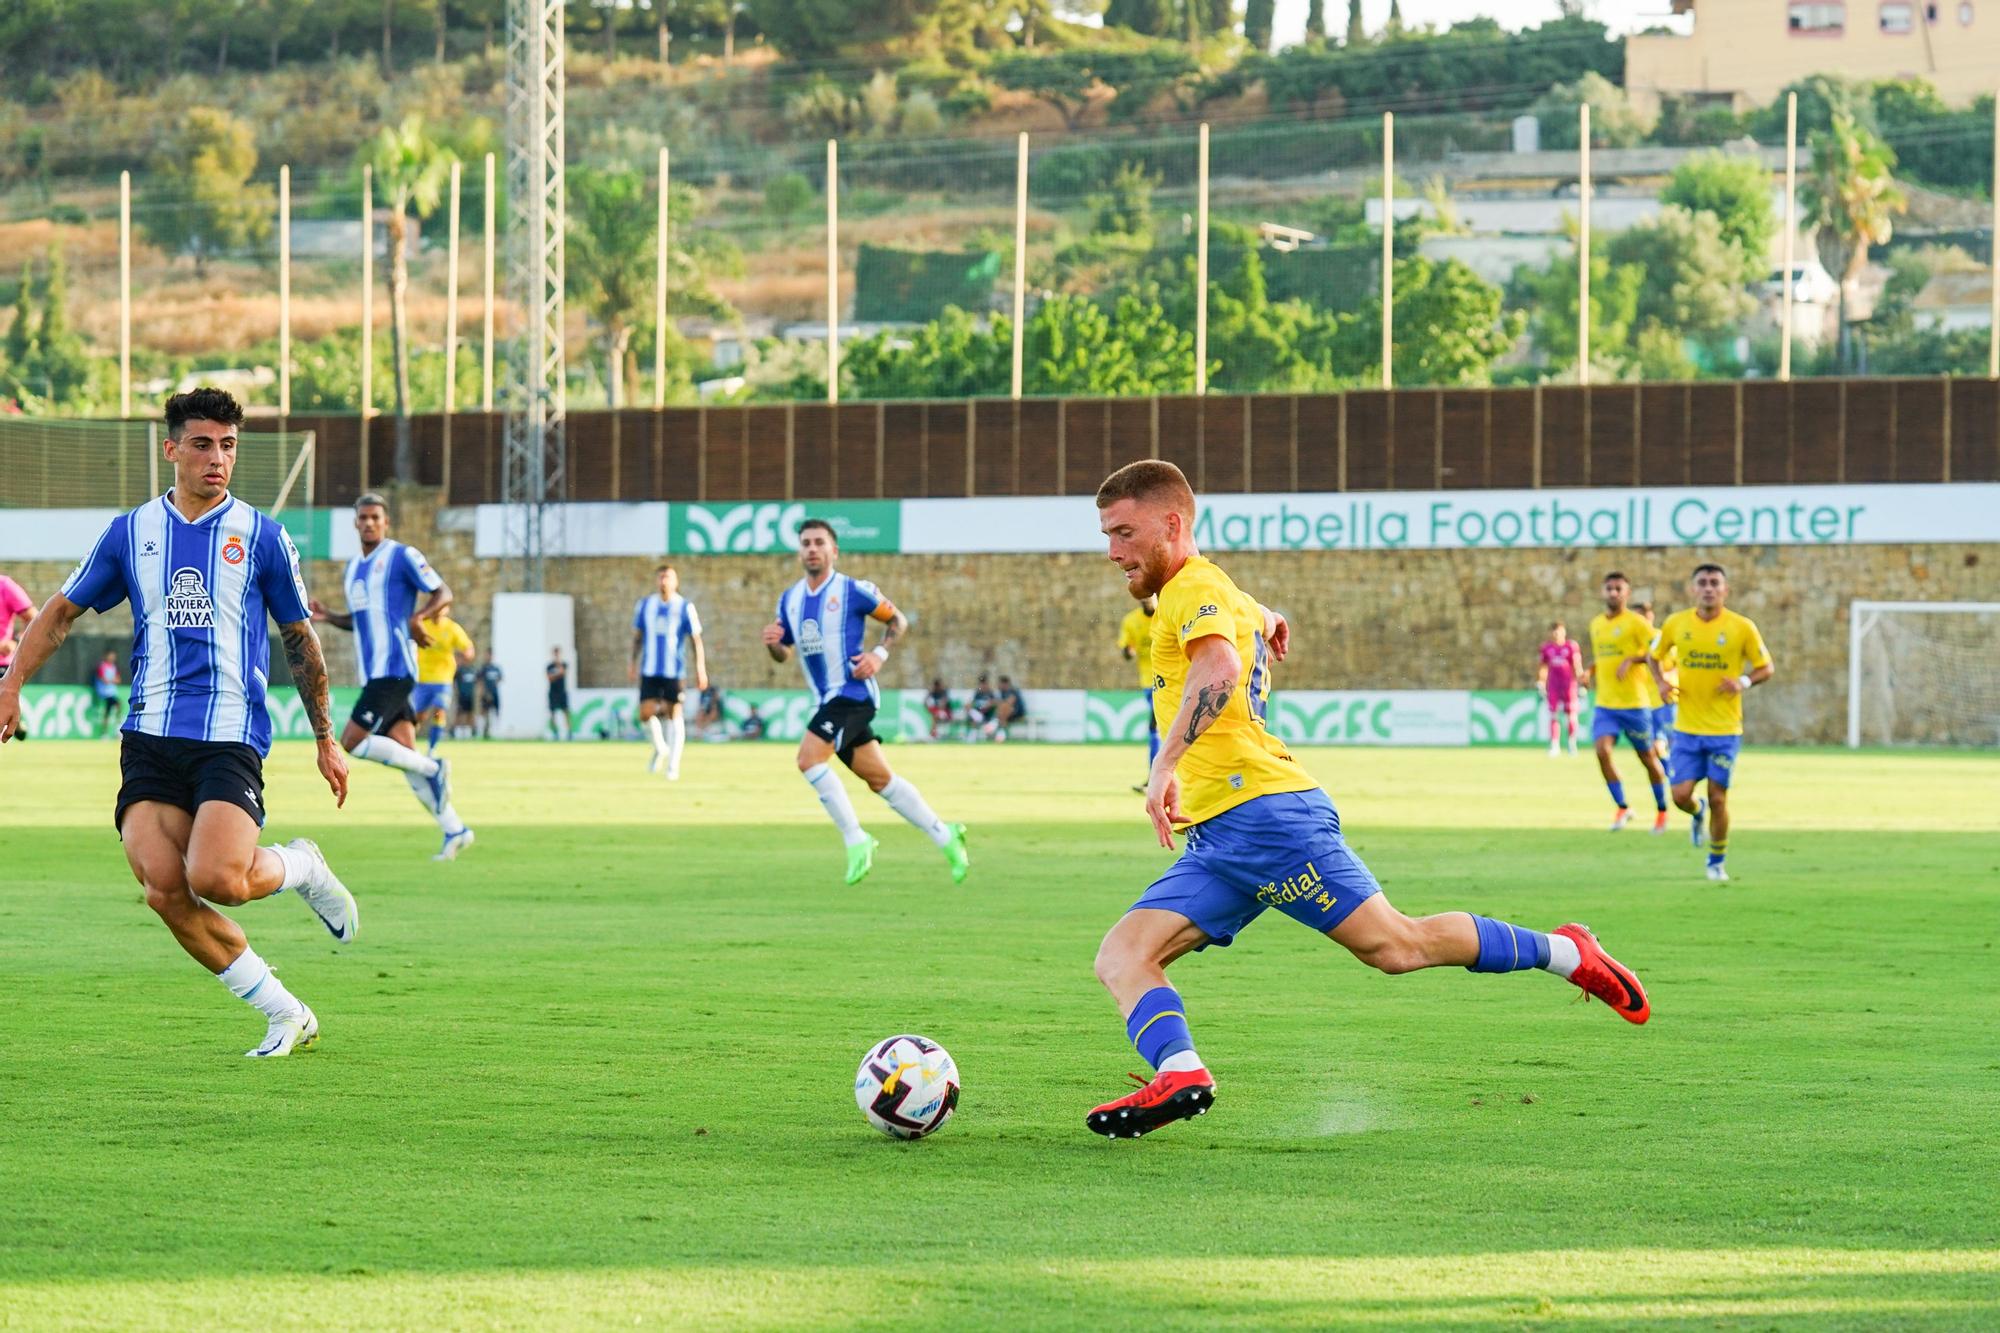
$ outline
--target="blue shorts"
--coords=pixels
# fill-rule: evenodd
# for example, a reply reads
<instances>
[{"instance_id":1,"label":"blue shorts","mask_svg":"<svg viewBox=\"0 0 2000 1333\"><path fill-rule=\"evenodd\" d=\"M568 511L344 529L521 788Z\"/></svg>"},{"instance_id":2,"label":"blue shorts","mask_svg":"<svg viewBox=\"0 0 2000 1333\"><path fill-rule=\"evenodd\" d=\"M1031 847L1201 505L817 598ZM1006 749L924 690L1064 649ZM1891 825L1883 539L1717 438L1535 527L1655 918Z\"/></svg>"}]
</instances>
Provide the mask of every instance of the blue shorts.
<instances>
[{"instance_id":1,"label":"blue shorts","mask_svg":"<svg viewBox=\"0 0 2000 1333\"><path fill-rule=\"evenodd\" d=\"M1725 788L1730 786L1742 739L1740 735L1699 735L1676 731L1672 736L1669 763L1675 782L1692 782L1706 778L1711 784Z\"/></svg>"},{"instance_id":2,"label":"blue shorts","mask_svg":"<svg viewBox=\"0 0 2000 1333\"><path fill-rule=\"evenodd\" d=\"M1652 723L1655 736L1669 736L1673 730L1676 713L1675 704L1666 704L1652 710Z\"/></svg>"},{"instance_id":3,"label":"blue shorts","mask_svg":"<svg viewBox=\"0 0 2000 1333\"><path fill-rule=\"evenodd\" d=\"M452 687L450 683L417 683L410 694L409 709L420 718L434 710L451 711Z\"/></svg>"},{"instance_id":4,"label":"blue shorts","mask_svg":"<svg viewBox=\"0 0 2000 1333\"><path fill-rule=\"evenodd\" d=\"M1237 933L1270 906L1322 933L1335 928L1380 888L1373 876L1343 840L1335 807L1323 789L1261 796L1188 828L1182 855L1132 906L1173 911L1185 916L1210 937L1207 945L1228 946Z\"/></svg>"},{"instance_id":5,"label":"blue shorts","mask_svg":"<svg viewBox=\"0 0 2000 1333\"><path fill-rule=\"evenodd\" d=\"M1625 709L1597 708L1594 713L1591 732L1593 741L1599 738L1623 736L1638 748L1650 748L1653 732L1652 720L1645 708Z\"/></svg>"},{"instance_id":6,"label":"blue shorts","mask_svg":"<svg viewBox=\"0 0 2000 1333\"><path fill-rule=\"evenodd\" d=\"M1143 692L1145 701L1149 731L1149 735L1157 735L1157 715L1154 709L1154 692L1152 688L1146 688Z\"/></svg>"}]
</instances>

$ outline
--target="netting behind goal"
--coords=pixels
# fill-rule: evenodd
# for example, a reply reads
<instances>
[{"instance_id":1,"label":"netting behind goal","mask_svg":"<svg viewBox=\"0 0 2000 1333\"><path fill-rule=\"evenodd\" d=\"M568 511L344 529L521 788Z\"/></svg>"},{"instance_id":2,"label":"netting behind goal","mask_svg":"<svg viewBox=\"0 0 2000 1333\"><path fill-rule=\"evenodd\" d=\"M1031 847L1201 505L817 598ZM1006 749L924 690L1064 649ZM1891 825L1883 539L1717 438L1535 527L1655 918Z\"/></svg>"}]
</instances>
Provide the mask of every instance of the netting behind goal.
<instances>
[{"instance_id":1,"label":"netting behind goal","mask_svg":"<svg viewBox=\"0 0 2000 1333\"><path fill-rule=\"evenodd\" d=\"M1945 746L2000 747L2000 603L1903 603L1855 602L1851 608L1849 745Z\"/></svg>"},{"instance_id":2,"label":"netting behind goal","mask_svg":"<svg viewBox=\"0 0 2000 1333\"><path fill-rule=\"evenodd\" d=\"M155 422L56 420L0 415L0 508L132 508L171 485L171 465L158 456L162 426ZM275 511L281 498L286 509L312 504L312 432L245 432L241 435L231 491L266 512Z\"/></svg>"}]
</instances>

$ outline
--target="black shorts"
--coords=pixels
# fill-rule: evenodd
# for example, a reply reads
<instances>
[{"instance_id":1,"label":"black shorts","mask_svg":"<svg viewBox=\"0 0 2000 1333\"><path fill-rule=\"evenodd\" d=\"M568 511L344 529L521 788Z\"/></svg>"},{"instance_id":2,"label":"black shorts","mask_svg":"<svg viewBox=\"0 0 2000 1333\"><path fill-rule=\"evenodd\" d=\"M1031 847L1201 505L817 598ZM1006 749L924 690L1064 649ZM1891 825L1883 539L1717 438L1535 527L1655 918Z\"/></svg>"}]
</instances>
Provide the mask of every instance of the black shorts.
<instances>
[{"instance_id":1,"label":"black shorts","mask_svg":"<svg viewBox=\"0 0 2000 1333\"><path fill-rule=\"evenodd\" d=\"M851 767L855 749L879 739L869 727L877 710L875 705L867 701L841 696L822 704L810 720L808 730L833 746L839 759Z\"/></svg>"},{"instance_id":2,"label":"black shorts","mask_svg":"<svg viewBox=\"0 0 2000 1333\"><path fill-rule=\"evenodd\" d=\"M468 690L458 690L456 694L456 707L459 712L468 713L475 711L475 697L473 692Z\"/></svg>"},{"instance_id":3,"label":"black shorts","mask_svg":"<svg viewBox=\"0 0 2000 1333\"><path fill-rule=\"evenodd\" d=\"M415 716L409 707L409 698L415 683L412 677L385 677L370 679L364 687L350 716L351 722L374 734L385 734L395 723L407 721L414 724Z\"/></svg>"},{"instance_id":4,"label":"black shorts","mask_svg":"<svg viewBox=\"0 0 2000 1333\"><path fill-rule=\"evenodd\" d=\"M547 711L567 713L570 709L569 699L566 689L558 688L551 688L548 693Z\"/></svg>"},{"instance_id":5,"label":"black shorts","mask_svg":"<svg viewBox=\"0 0 2000 1333\"><path fill-rule=\"evenodd\" d=\"M672 705L680 702L682 693L682 680L678 677L646 675L640 678L639 698L641 702L656 701Z\"/></svg>"},{"instance_id":6,"label":"black shorts","mask_svg":"<svg viewBox=\"0 0 2000 1333\"><path fill-rule=\"evenodd\" d=\"M121 734L121 782L114 817L114 827L121 827L126 810L138 802L157 801L195 814L204 802L221 801L242 808L261 828L265 822L261 755L249 744L160 737L128 731Z\"/></svg>"}]
</instances>

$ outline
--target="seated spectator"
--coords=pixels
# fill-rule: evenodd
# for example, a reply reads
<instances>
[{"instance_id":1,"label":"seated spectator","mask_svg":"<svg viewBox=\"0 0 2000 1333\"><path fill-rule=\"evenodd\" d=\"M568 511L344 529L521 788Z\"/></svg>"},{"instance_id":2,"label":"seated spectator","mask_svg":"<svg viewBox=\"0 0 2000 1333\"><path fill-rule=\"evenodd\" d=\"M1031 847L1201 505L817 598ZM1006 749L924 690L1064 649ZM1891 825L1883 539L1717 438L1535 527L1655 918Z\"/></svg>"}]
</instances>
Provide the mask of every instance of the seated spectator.
<instances>
[{"instance_id":1,"label":"seated spectator","mask_svg":"<svg viewBox=\"0 0 2000 1333\"><path fill-rule=\"evenodd\" d=\"M754 702L748 705L748 711L740 726L740 734L743 739L752 740L762 739L765 734L765 724L758 710L758 706Z\"/></svg>"},{"instance_id":2,"label":"seated spectator","mask_svg":"<svg viewBox=\"0 0 2000 1333\"><path fill-rule=\"evenodd\" d=\"M951 698L941 678L934 678L929 691L925 697L925 705L931 719L930 738L937 741L949 728L954 710Z\"/></svg>"},{"instance_id":3,"label":"seated spectator","mask_svg":"<svg viewBox=\"0 0 2000 1333\"><path fill-rule=\"evenodd\" d=\"M723 709L724 697L718 686L712 685L700 692L698 708L693 723L696 734L709 739L727 739L727 730Z\"/></svg>"},{"instance_id":4,"label":"seated spectator","mask_svg":"<svg viewBox=\"0 0 2000 1333\"><path fill-rule=\"evenodd\" d=\"M1005 742L1008 737L1008 726L1026 718L1027 712L1025 701L1008 676L1002 674L999 678L999 686L992 720L985 727L986 736L997 742Z\"/></svg>"},{"instance_id":5,"label":"seated spectator","mask_svg":"<svg viewBox=\"0 0 2000 1333\"><path fill-rule=\"evenodd\" d=\"M976 739L978 735L984 734L995 713L998 700L989 683L989 678L984 672L977 677L976 687L966 708L965 719L968 729L967 740Z\"/></svg>"}]
</instances>

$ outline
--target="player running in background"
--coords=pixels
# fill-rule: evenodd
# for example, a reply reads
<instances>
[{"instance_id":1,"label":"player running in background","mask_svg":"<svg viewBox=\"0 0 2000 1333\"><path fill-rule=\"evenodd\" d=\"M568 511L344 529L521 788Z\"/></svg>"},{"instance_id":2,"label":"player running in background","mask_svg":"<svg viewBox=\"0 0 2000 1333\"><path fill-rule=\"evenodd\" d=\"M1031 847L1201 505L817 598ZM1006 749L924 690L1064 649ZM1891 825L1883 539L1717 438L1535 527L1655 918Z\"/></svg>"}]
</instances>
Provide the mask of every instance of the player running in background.
<instances>
[{"instance_id":1,"label":"player running in background","mask_svg":"<svg viewBox=\"0 0 2000 1333\"><path fill-rule=\"evenodd\" d=\"M1568 638L1565 623L1558 621L1552 625L1552 638L1538 649L1536 684L1544 693L1549 711L1549 755L1556 758L1561 752L1558 742L1560 725L1566 722L1567 753L1575 756L1578 700L1577 685L1583 665L1580 647Z\"/></svg>"},{"instance_id":2,"label":"player running in background","mask_svg":"<svg viewBox=\"0 0 2000 1333\"><path fill-rule=\"evenodd\" d=\"M1660 666L1671 659L1680 670L1677 715L1671 746L1672 795L1677 806L1692 815L1691 840L1699 848L1707 823L1709 852L1705 872L1710 881L1728 882L1725 862L1730 825L1728 797L1740 748L1743 723L1743 694L1773 676L1773 660L1754 621L1726 609L1727 579L1721 566L1707 562L1694 569L1691 586L1696 606L1669 615L1660 627L1648 658L1663 694L1667 685ZM1708 794L1698 804L1693 794L1696 784L1706 780Z\"/></svg>"},{"instance_id":3,"label":"player running in background","mask_svg":"<svg viewBox=\"0 0 2000 1333\"><path fill-rule=\"evenodd\" d=\"M1653 712L1653 748L1667 777L1671 781L1670 748L1676 712L1675 700L1678 694L1678 669L1670 666L1662 670L1663 684L1655 683L1652 692L1659 701ZM1657 632L1654 610L1651 603L1641 601L1632 608L1639 613L1648 626L1649 642Z\"/></svg>"},{"instance_id":4,"label":"player running in background","mask_svg":"<svg viewBox=\"0 0 2000 1333\"><path fill-rule=\"evenodd\" d=\"M931 838L945 856L954 882L963 882L969 868L965 825L942 822L913 785L893 773L870 726L880 702L875 677L909 624L902 614L873 584L835 571L839 548L832 526L824 520L808 518L798 527L799 557L805 575L778 599L776 619L763 629L762 640L773 661L785 662L795 648L817 708L800 742L796 764L846 843L846 884L855 884L868 874L878 841L862 829L845 789L829 763L836 756L904 819ZM883 639L874 649L863 648L870 620L884 623Z\"/></svg>"},{"instance_id":5,"label":"player running in background","mask_svg":"<svg viewBox=\"0 0 2000 1333\"><path fill-rule=\"evenodd\" d=\"M635 608L633 642L627 678L639 682L639 715L653 745L648 772L659 772L664 764L666 779L677 781L686 732L682 695L688 651L691 646L696 692L709 688L700 618L694 605L678 593L678 571L669 563L656 568L657 591L639 600ZM664 734L660 716L663 711L668 715Z\"/></svg>"},{"instance_id":6,"label":"player running in background","mask_svg":"<svg viewBox=\"0 0 2000 1333\"><path fill-rule=\"evenodd\" d=\"M316 600L310 604L313 620L353 632L363 689L340 738L348 754L402 771L417 800L437 821L444 838L434 860L452 860L475 840L450 801L449 761L415 751L415 720L408 704L415 684L415 646L429 642L420 622L441 616L451 603L451 590L417 550L390 538L387 504L381 495L369 492L356 499L354 522L362 551L347 563L343 580L349 611L335 614Z\"/></svg>"},{"instance_id":7,"label":"player running in background","mask_svg":"<svg viewBox=\"0 0 2000 1333\"><path fill-rule=\"evenodd\" d=\"M167 400L164 452L174 478L168 493L114 519L25 636L13 671L0 685L0 743L16 734L23 685L51 657L84 610L107 611L130 600L134 621L132 709L124 725L114 823L147 901L186 952L268 1020L265 1038L246 1055L277 1058L316 1043L319 1021L249 946L240 926L209 904L234 907L292 889L339 941L351 941L358 930L358 908L311 840L257 846L264 819L262 765L272 740L262 667L268 653L268 617L278 620L286 657L316 740L318 770L341 805L347 790L347 760L333 741L327 671L309 616L296 550L280 524L229 493L243 412L233 398L217 389L199 389Z\"/></svg>"},{"instance_id":8,"label":"player running in background","mask_svg":"<svg viewBox=\"0 0 2000 1333\"><path fill-rule=\"evenodd\" d=\"M560 645L552 645L551 659L545 666L545 679L547 683L547 706L550 734L553 739L564 741L571 739L571 723L568 690L568 668Z\"/></svg>"},{"instance_id":9,"label":"player running in background","mask_svg":"<svg viewBox=\"0 0 2000 1333\"><path fill-rule=\"evenodd\" d=\"M1627 606L1631 584L1621 572L1607 573L1601 588L1607 610L1592 618L1587 629L1593 657L1586 674L1594 687L1593 746L1602 774L1617 810L1610 831L1617 832L1629 823L1631 816L1614 758L1618 737L1623 736L1637 753L1648 776L1656 806L1653 834L1664 833L1667 821L1666 775L1654 750L1653 710L1660 700L1647 661L1654 631L1645 618Z\"/></svg>"},{"instance_id":10,"label":"player running in background","mask_svg":"<svg viewBox=\"0 0 2000 1333\"><path fill-rule=\"evenodd\" d=\"M0 680L8 675L20 641L16 636L17 621L21 622L20 631L24 636L37 613L35 605L20 584L6 574L0 574ZM22 723L17 720L15 739L25 742L29 737Z\"/></svg>"},{"instance_id":11,"label":"player running in background","mask_svg":"<svg viewBox=\"0 0 2000 1333\"><path fill-rule=\"evenodd\" d=\"M93 690L97 705L97 724L102 735L110 736L122 710L122 703L118 691L121 683L116 650L107 650L93 672Z\"/></svg>"},{"instance_id":12,"label":"player running in background","mask_svg":"<svg viewBox=\"0 0 2000 1333\"><path fill-rule=\"evenodd\" d=\"M1155 680L1151 660L1152 623L1157 609L1157 597L1147 596L1121 620L1118 646L1125 660L1136 662L1140 686L1146 700L1148 723L1148 773L1158 753L1160 743L1157 722L1152 709L1154 684ZM1133 791L1144 793L1145 783L1133 785Z\"/></svg>"},{"instance_id":13,"label":"player running in background","mask_svg":"<svg viewBox=\"0 0 2000 1333\"><path fill-rule=\"evenodd\" d=\"M1133 597L1159 596L1152 650L1162 745L1147 788L1146 809L1162 847L1183 831L1186 850L1105 936L1094 967L1125 1019L1127 1036L1157 1073L1136 1091L1089 1112L1087 1127L1109 1137L1134 1137L1209 1108L1215 1085L1194 1048L1183 1001L1166 979L1165 968L1189 951L1224 945L1269 906L1325 934L1365 963L1391 974L1449 965L1486 972L1546 969L1605 1001L1628 1022L1644 1023L1651 1011L1637 977L1608 956L1584 926L1568 924L1546 934L1462 911L1411 919L1390 906L1370 872L1344 841L1333 802L1264 724L1272 663L1284 659L1291 643L1286 622L1240 590L1194 547L1195 498L1183 474L1169 462L1145 459L1112 473L1096 498L1110 559L1122 569ZM1286 1006L1311 1003L1302 997L1285 996Z\"/></svg>"},{"instance_id":14,"label":"player running in background","mask_svg":"<svg viewBox=\"0 0 2000 1333\"><path fill-rule=\"evenodd\" d=\"M438 746L451 722L454 682L461 666L468 666L475 659L475 647L469 633L446 613L440 612L434 617L420 620L424 638L417 650L417 682L412 692L410 706L418 722L427 727L427 755L434 757Z\"/></svg>"}]
</instances>

